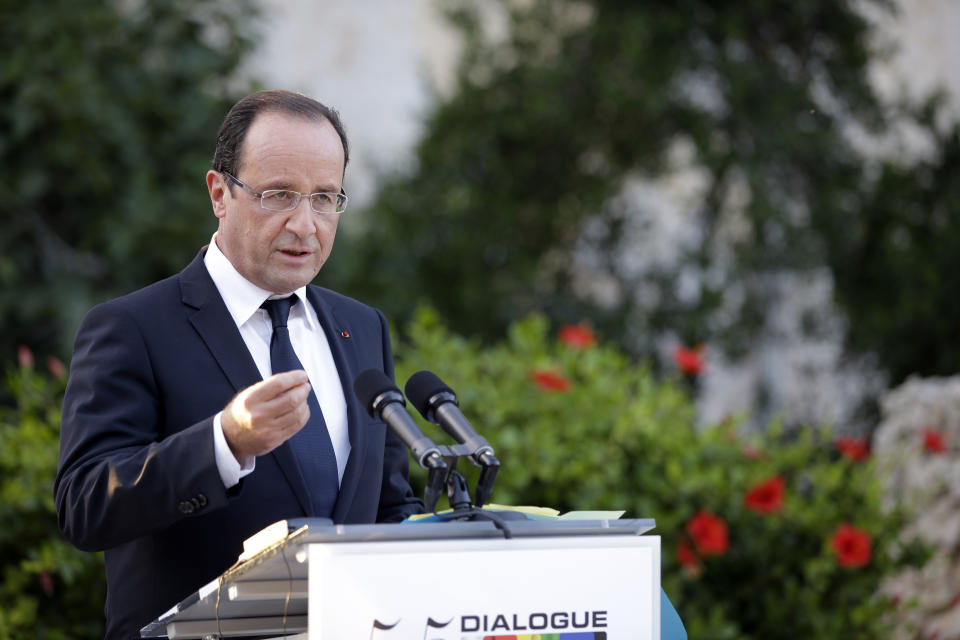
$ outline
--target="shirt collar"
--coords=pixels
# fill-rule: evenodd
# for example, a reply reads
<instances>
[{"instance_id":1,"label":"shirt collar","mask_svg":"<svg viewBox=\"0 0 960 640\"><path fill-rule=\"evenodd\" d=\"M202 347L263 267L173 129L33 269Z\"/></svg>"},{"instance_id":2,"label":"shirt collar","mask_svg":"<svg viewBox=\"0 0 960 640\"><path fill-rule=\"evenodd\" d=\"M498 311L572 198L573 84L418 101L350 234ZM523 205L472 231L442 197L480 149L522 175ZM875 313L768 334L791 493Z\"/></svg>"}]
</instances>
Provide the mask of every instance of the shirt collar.
<instances>
[{"instance_id":1,"label":"shirt collar","mask_svg":"<svg viewBox=\"0 0 960 640\"><path fill-rule=\"evenodd\" d=\"M227 308L235 323L239 327L246 323L269 297L280 297L255 285L242 276L215 243L218 235L214 233L204 258L205 265ZM305 317L307 326L312 332L316 327L316 315L307 311L309 304L306 293L306 285L292 292L299 298L301 304L294 306L290 313Z\"/></svg>"}]
</instances>

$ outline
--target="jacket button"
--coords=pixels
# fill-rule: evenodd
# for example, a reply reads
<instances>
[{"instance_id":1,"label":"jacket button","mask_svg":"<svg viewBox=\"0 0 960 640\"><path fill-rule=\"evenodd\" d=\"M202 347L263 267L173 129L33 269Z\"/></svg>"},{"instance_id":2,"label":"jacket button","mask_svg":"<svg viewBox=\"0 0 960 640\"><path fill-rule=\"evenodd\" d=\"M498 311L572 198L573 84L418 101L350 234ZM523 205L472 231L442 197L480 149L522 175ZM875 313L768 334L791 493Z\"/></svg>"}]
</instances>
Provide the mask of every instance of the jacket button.
<instances>
[{"instance_id":1,"label":"jacket button","mask_svg":"<svg viewBox=\"0 0 960 640\"><path fill-rule=\"evenodd\" d=\"M197 495L198 505L201 508L206 506L208 502L207 499L203 493Z\"/></svg>"},{"instance_id":2,"label":"jacket button","mask_svg":"<svg viewBox=\"0 0 960 640\"><path fill-rule=\"evenodd\" d=\"M182 514L188 515L192 513L195 509L194 505L187 501L181 501L179 504L179 509Z\"/></svg>"}]
</instances>

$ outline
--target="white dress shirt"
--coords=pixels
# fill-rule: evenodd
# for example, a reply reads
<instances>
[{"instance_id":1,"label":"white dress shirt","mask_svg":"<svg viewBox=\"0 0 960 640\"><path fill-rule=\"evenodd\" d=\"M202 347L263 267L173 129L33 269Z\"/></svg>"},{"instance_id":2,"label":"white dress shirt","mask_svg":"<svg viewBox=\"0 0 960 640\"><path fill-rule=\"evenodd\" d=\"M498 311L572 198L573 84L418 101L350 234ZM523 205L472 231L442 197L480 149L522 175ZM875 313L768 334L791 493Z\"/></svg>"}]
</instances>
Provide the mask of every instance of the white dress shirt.
<instances>
[{"instance_id":1,"label":"white dress shirt","mask_svg":"<svg viewBox=\"0 0 960 640\"><path fill-rule=\"evenodd\" d=\"M337 462L338 477L341 482L351 447L348 436L346 399L328 341L313 306L308 302L305 286L293 292L300 302L291 308L288 324L292 345L306 372L321 409L333 446ZM205 265L264 380L272 374L269 349L273 328L269 314L259 307L270 297L279 297L254 285L244 278L217 247L215 233L204 258ZM222 411L214 417L213 433L217 466L225 486L230 489L255 468L254 458L238 461L230 450L222 430Z\"/></svg>"}]
</instances>

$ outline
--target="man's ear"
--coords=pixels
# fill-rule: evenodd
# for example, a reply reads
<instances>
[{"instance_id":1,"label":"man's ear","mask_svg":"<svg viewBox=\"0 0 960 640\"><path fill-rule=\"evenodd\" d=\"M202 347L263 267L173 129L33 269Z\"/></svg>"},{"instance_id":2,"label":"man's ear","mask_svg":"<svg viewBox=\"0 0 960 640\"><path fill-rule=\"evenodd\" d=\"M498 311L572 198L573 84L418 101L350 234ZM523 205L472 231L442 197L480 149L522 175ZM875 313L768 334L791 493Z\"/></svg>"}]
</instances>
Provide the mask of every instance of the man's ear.
<instances>
[{"instance_id":1,"label":"man's ear","mask_svg":"<svg viewBox=\"0 0 960 640\"><path fill-rule=\"evenodd\" d=\"M221 173L213 170L209 170L206 175L206 181L214 214L218 218L223 218L226 214L225 198L228 198L228 188Z\"/></svg>"}]
</instances>

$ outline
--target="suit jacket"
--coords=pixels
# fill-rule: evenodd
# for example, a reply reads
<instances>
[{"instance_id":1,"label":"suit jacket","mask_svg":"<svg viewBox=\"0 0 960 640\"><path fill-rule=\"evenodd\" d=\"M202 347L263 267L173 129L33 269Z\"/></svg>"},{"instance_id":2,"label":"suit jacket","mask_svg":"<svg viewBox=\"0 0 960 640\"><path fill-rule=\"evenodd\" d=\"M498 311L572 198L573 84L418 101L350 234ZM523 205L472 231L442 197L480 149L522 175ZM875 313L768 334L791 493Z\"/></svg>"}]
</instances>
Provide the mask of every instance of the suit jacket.
<instances>
[{"instance_id":1,"label":"suit jacket","mask_svg":"<svg viewBox=\"0 0 960 640\"><path fill-rule=\"evenodd\" d=\"M140 628L234 564L244 539L277 520L313 515L305 486L288 443L257 459L255 471L230 490L224 488L214 460L212 419L236 393L262 378L204 264L201 253L182 273L90 310L78 331L63 407L60 454L55 493L60 529L80 550L104 550L108 589L106 606L107 638L137 638ZM309 285L306 295L316 310L334 356L347 402L350 451L333 517L336 523L396 522L423 508L408 484L408 455L403 444L381 421L371 418L352 394L352 379L365 368L378 368L393 377L392 353L386 321L379 311L328 290Z\"/></svg>"}]
</instances>

